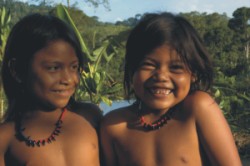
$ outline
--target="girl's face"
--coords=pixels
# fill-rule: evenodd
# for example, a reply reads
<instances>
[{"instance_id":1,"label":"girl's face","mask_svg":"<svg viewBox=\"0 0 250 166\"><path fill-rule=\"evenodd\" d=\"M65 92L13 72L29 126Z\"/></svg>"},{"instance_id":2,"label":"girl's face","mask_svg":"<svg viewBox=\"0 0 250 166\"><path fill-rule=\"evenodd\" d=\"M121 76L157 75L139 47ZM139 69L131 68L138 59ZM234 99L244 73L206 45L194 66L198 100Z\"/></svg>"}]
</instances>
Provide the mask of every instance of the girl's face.
<instances>
[{"instance_id":1,"label":"girl's face","mask_svg":"<svg viewBox=\"0 0 250 166\"><path fill-rule=\"evenodd\" d=\"M191 73L183 62L177 54L175 50L166 45L162 45L154 50L149 54L145 58L141 63L139 67L134 74L132 80L132 84L135 93L138 98L144 103L145 109L152 110L160 110L165 111L179 103L188 95L190 88L191 82L194 78Z\"/></svg>"},{"instance_id":2,"label":"girl's face","mask_svg":"<svg viewBox=\"0 0 250 166\"><path fill-rule=\"evenodd\" d=\"M58 40L51 42L44 48L35 53L34 57L31 63L31 69L29 75L30 91L32 95L41 106L48 106L54 108L62 108L66 106L70 98L74 93L79 81L79 62L74 49L70 44L62 40Z\"/></svg>"}]
</instances>

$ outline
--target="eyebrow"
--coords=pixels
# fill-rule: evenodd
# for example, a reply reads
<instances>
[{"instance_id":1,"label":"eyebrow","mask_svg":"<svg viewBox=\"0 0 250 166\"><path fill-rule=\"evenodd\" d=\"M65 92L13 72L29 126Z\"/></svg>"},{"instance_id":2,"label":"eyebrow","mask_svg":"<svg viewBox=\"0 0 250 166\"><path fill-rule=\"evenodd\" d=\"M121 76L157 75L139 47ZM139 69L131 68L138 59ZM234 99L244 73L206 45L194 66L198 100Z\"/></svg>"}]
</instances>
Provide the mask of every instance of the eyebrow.
<instances>
[{"instance_id":1,"label":"eyebrow","mask_svg":"<svg viewBox=\"0 0 250 166\"><path fill-rule=\"evenodd\" d=\"M184 62L181 58L177 57L179 58L171 58L170 61L173 62L184 63ZM157 61L153 58L151 57L144 57L146 58L142 59L142 62L146 60L155 61L153 62Z\"/></svg>"},{"instance_id":2,"label":"eyebrow","mask_svg":"<svg viewBox=\"0 0 250 166\"><path fill-rule=\"evenodd\" d=\"M61 63L61 59L57 58L46 58L48 59L44 59L41 61L46 63L47 62L54 62L59 63L57 62ZM78 62L80 61L77 59L73 59L71 62L73 63ZM66 61L69 62L71 61Z\"/></svg>"},{"instance_id":3,"label":"eyebrow","mask_svg":"<svg viewBox=\"0 0 250 166\"><path fill-rule=\"evenodd\" d=\"M79 63L79 60L77 59L73 61L71 62L73 63Z\"/></svg>"},{"instance_id":4,"label":"eyebrow","mask_svg":"<svg viewBox=\"0 0 250 166\"><path fill-rule=\"evenodd\" d=\"M180 59L175 59L177 60L171 60L171 62L180 63L184 63L184 61Z\"/></svg>"}]
</instances>

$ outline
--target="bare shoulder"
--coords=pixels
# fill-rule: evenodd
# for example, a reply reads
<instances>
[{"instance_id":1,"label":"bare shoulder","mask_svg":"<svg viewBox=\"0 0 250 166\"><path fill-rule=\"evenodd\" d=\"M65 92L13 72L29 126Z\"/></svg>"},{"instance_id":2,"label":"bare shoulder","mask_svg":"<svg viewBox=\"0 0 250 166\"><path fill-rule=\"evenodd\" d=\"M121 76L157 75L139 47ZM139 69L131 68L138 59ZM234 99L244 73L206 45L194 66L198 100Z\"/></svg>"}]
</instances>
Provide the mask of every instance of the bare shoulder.
<instances>
[{"instance_id":1,"label":"bare shoulder","mask_svg":"<svg viewBox=\"0 0 250 166\"><path fill-rule=\"evenodd\" d=\"M112 140L114 138L118 138L122 136L128 130L128 126L131 122L130 121L136 118L133 113L133 106L126 106L128 107L123 107L118 109L112 110L104 116L104 117L101 122L100 130L101 136L102 141ZM107 145L107 143L103 143L105 144L106 147Z\"/></svg>"},{"instance_id":2,"label":"bare shoulder","mask_svg":"<svg viewBox=\"0 0 250 166\"><path fill-rule=\"evenodd\" d=\"M94 128L98 128L100 121L101 120L103 116L102 112L98 106L94 104L90 103L82 102L78 102L74 108L73 111L74 112L79 115L81 116L91 123L91 124Z\"/></svg>"},{"instance_id":3,"label":"bare shoulder","mask_svg":"<svg viewBox=\"0 0 250 166\"><path fill-rule=\"evenodd\" d=\"M15 134L15 126L13 122L7 122L9 123L4 123L0 124L0 143L1 141L0 146L0 154L1 154L5 153L12 139L14 138Z\"/></svg>"},{"instance_id":4,"label":"bare shoulder","mask_svg":"<svg viewBox=\"0 0 250 166\"><path fill-rule=\"evenodd\" d=\"M129 121L133 118L133 106L126 106L128 107L123 107L113 110L106 114L105 115L101 122L100 130L100 134L101 146L103 151L101 156L104 155L106 161L106 165L117 165L119 164L115 161L117 160L117 156L114 144L114 140L118 140L124 136L127 132Z\"/></svg>"},{"instance_id":5,"label":"bare shoulder","mask_svg":"<svg viewBox=\"0 0 250 166\"><path fill-rule=\"evenodd\" d=\"M204 149L212 164L213 165L221 165L225 166L232 165L236 166L241 165L238 153L230 128L229 124L224 116L223 112L212 96L205 92L198 91L189 95L184 101L183 109L187 110L193 115L197 129L197 134L199 135L202 146Z\"/></svg>"},{"instance_id":6,"label":"bare shoulder","mask_svg":"<svg viewBox=\"0 0 250 166\"><path fill-rule=\"evenodd\" d=\"M202 91L198 91L194 92L188 95L184 101L187 105L192 107L192 108L205 106L213 104L216 104L215 100L213 98L209 93Z\"/></svg>"},{"instance_id":7,"label":"bare shoulder","mask_svg":"<svg viewBox=\"0 0 250 166\"><path fill-rule=\"evenodd\" d=\"M105 125L118 124L122 122L127 122L129 119L131 115L132 117L132 111L131 111L133 106L125 106L127 107L123 107L113 110L112 110L104 116L103 121L102 119L102 124Z\"/></svg>"},{"instance_id":8,"label":"bare shoulder","mask_svg":"<svg viewBox=\"0 0 250 166\"><path fill-rule=\"evenodd\" d=\"M194 118L198 127L204 126L204 124L214 123L215 118L216 119L223 123L227 123L225 118L223 114L223 112L217 103L214 99L209 93L201 91L195 91L197 92L192 93L186 97L186 98L183 103L183 109L189 112Z\"/></svg>"},{"instance_id":9,"label":"bare shoulder","mask_svg":"<svg viewBox=\"0 0 250 166\"><path fill-rule=\"evenodd\" d=\"M105 115L101 122L101 130L105 130L106 132L115 133L120 133L127 129L128 125L129 124L133 122L137 117L133 112L133 105L130 106L122 107L111 111Z\"/></svg>"},{"instance_id":10,"label":"bare shoulder","mask_svg":"<svg viewBox=\"0 0 250 166\"><path fill-rule=\"evenodd\" d=\"M217 103L210 94L202 91L197 91L187 96L183 103L183 108L186 112L187 110L195 120L195 122L200 131L205 130L206 130L213 124L214 126L216 121L216 125L221 125L225 126L227 122L224 116L222 111Z\"/></svg>"},{"instance_id":11,"label":"bare shoulder","mask_svg":"<svg viewBox=\"0 0 250 166\"><path fill-rule=\"evenodd\" d=\"M217 103L214 99L209 93L201 91L197 91L192 93L187 96L183 103L184 108L190 111L196 117L205 113L206 114L211 114L216 112L221 113L221 111Z\"/></svg>"}]
</instances>

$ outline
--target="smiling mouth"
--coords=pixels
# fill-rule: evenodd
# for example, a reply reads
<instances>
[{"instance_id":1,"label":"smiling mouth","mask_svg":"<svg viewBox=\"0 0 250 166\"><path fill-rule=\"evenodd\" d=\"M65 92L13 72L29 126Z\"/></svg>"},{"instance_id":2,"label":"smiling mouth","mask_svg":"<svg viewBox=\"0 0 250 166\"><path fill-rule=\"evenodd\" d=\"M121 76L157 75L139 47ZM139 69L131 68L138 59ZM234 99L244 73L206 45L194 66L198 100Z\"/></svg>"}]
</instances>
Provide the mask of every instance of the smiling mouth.
<instances>
[{"instance_id":1,"label":"smiling mouth","mask_svg":"<svg viewBox=\"0 0 250 166\"><path fill-rule=\"evenodd\" d=\"M149 89L149 90L152 94L161 95L168 95L173 91L169 89L156 88L152 88L154 89Z\"/></svg>"},{"instance_id":2,"label":"smiling mouth","mask_svg":"<svg viewBox=\"0 0 250 166\"><path fill-rule=\"evenodd\" d=\"M53 90L54 93L64 96L71 96L73 94L73 90L71 89L67 90Z\"/></svg>"}]
</instances>

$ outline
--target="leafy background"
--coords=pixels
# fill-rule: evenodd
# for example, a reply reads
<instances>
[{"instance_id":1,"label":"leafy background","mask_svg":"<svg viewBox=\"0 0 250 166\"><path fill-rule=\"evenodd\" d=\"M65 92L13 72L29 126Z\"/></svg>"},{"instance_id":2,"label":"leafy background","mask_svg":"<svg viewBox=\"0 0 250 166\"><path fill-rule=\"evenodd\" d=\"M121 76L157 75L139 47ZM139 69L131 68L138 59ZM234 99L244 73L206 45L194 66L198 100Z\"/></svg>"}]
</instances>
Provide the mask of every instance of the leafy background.
<instances>
[{"instance_id":1,"label":"leafy background","mask_svg":"<svg viewBox=\"0 0 250 166\"><path fill-rule=\"evenodd\" d=\"M111 105L113 101L123 99L123 92L122 88L123 76L124 57L126 40L130 31L145 13L139 14L125 20L112 23L98 21L98 17L89 17L83 11L78 9L75 5L70 5L70 1L68 0L68 6L64 6L64 14L58 10L61 6L50 1L40 0L35 0L38 5L34 5L13 0L0 0L0 65L1 67L2 58L5 44L9 31L18 20L24 16L30 13L36 12L56 15L72 25L78 31L78 35L82 40L83 51L87 57L86 70L82 72L82 79L81 84L76 94L78 100L92 101L97 104L103 102ZM214 85L212 89L214 97L219 104L233 131L240 154L244 158L250 158L250 92L249 88L250 78L250 59L249 55L250 31L250 8L245 7L235 9L232 19L225 14L214 13L210 14L197 12L179 13L188 19L197 30L204 41L212 57L214 65L215 75ZM0 117L2 116L6 107L6 101L0 79ZM109 6L107 0L100 1L96 0L84 0L89 3L96 7L102 3L108 10Z\"/></svg>"}]
</instances>

